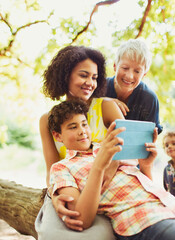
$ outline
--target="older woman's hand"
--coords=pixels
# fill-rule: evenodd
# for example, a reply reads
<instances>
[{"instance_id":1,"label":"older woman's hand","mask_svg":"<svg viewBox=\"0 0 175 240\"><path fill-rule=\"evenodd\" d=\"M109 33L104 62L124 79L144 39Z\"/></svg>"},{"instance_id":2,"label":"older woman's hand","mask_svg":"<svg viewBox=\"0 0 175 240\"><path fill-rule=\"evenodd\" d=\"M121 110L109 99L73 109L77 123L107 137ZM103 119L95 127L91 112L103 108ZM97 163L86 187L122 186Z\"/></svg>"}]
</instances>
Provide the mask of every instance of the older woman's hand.
<instances>
[{"instance_id":1,"label":"older woman's hand","mask_svg":"<svg viewBox=\"0 0 175 240\"><path fill-rule=\"evenodd\" d=\"M123 115L126 116L127 114L128 111L129 113L129 109L127 105L123 102L115 98L113 98L105 97L105 99L109 100L113 100L117 105L120 109Z\"/></svg>"},{"instance_id":2,"label":"older woman's hand","mask_svg":"<svg viewBox=\"0 0 175 240\"><path fill-rule=\"evenodd\" d=\"M127 114L128 111L129 113L129 109L127 105L123 102L117 99L113 99L116 104L117 104L124 116L128 115Z\"/></svg>"}]
</instances>

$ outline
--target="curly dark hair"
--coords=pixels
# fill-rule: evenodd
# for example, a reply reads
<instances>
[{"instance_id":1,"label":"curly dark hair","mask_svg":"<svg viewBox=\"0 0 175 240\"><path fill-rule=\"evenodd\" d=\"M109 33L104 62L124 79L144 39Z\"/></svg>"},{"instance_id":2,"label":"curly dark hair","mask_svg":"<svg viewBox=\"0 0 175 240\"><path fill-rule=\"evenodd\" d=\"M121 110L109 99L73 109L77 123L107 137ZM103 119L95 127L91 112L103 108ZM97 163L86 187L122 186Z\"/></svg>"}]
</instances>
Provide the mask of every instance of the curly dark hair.
<instances>
[{"instance_id":1,"label":"curly dark hair","mask_svg":"<svg viewBox=\"0 0 175 240\"><path fill-rule=\"evenodd\" d=\"M68 89L70 76L73 69L78 63L87 59L89 59L96 63L98 67L97 87L94 92L92 96L93 97L100 97L104 96L106 87L106 78L105 63L105 59L101 52L97 50L88 47L82 46L72 46L70 45L60 50L57 54L53 59L48 67L44 72L43 91L46 97L50 97L53 100L59 100L61 96L63 96L68 93Z\"/></svg>"},{"instance_id":2,"label":"curly dark hair","mask_svg":"<svg viewBox=\"0 0 175 240\"><path fill-rule=\"evenodd\" d=\"M89 109L88 105L83 101L79 99L72 99L74 100L69 100L61 102L60 104L56 105L50 110L48 120L48 126L50 131L54 131L60 133L61 133L61 126L65 121L70 119L73 115L82 114L87 118L87 113Z\"/></svg>"}]
</instances>

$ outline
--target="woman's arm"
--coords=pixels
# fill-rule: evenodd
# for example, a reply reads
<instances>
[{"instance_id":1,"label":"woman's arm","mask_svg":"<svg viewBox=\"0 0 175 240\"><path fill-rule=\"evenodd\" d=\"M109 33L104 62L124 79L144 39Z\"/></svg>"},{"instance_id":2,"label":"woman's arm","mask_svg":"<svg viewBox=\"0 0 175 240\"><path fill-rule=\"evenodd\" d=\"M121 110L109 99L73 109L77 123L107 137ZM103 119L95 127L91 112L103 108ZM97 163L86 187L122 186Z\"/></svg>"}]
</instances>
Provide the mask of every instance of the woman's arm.
<instances>
[{"instance_id":1,"label":"woman's arm","mask_svg":"<svg viewBox=\"0 0 175 240\"><path fill-rule=\"evenodd\" d=\"M126 116L129 111L129 109L127 105L123 102L116 98L110 98L106 97L105 99L107 99L111 100L112 99L117 105L120 109L123 115Z\"/></svg>"},{"instance_id":2,"label":"woman's arm","mask_svg":"<svg viewBox=\"0 0 175 240\"><path fill-rule=\"evenodd\" d=\"M42 142L43 151L44 157L46 164L46 168L47 172L46 179L47 186L49 187L50 171L51 165L56 162L60 160L59 154L56 148L53 137L48 128L48 115L47 113L41 116L39 124L40 128L40 134Z\"/></svg>"},{"instance_id":3,"label":"woman's arm","mask_svg":"<svg viewBox=\"0 0 175 240\"><path fill-rule=\"evenodd\" d=\"M105 125L107 129L109 127L111 123L117 119L124 119L124 117L120 109L116 103L111 99L107 98L105 98L102 103L102 112L104 125Z\"/></svg>"}]
</instances>

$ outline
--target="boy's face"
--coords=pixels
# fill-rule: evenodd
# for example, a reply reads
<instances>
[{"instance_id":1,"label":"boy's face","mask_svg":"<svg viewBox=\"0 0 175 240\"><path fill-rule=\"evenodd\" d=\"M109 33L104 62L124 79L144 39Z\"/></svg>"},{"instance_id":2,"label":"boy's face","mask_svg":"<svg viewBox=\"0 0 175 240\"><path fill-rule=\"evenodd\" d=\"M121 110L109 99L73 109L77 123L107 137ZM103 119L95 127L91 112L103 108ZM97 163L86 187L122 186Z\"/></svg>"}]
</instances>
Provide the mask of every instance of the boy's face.
<instances>
[{"instance_id":1,"label":"boy's face","mask_svg":"<svg viewBox=\"0 0 175 240\"><path fill-rule=\"evenodd\" d=\"M58 134L59 139L56 139L63 142L67 149L73 150L86 151L90 148L91 142L91 133L90 128L87 122L85 115L81 114L76 114L68 120L64 122L61 126L61 133Z\"/></svg>"},{"instance_id":2,"label":"boy's face","mask_svg":"<svg viewBox=\"0 0 175 240\"><path fill-rule=\"evenodd\" d=\"M166 154L172 158L174 161L175 159L175 136L167 136L166 138L165 136L164 143L164 147Z\"/></svg>"},{"instance_id":3,"label":"boy's face","mask_svg":"<svg viewBox=\"0 0 175 240\"><path fill-rule=\"evenodd\" d=\"M114 67L116 71L116 78L117 84L120 88L126 92L129 92L134 90L138 85L144 76L145 74L145 68L144 64L139 63L135 60L130 59L126 54L124 54L117 65L118 66L114 66Z\"/></svg>"}]
</instances>

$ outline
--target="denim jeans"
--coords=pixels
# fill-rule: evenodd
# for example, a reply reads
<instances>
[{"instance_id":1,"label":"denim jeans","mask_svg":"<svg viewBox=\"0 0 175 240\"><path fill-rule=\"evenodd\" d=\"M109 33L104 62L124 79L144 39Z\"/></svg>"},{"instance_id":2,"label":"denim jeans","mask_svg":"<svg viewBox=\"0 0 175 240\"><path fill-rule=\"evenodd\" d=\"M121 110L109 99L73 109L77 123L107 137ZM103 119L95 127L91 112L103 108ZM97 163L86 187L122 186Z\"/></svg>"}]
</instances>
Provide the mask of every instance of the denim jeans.
<instances>
[{"instance_id":1,"label":"denim jeans","mask_svg":"<svg viewBox=\"0 0 175 240\"><path fill-rule=\"evenodd\" d=\"M167 220L163 220L145 229L141 232L137 234L130 236L121 236L117 234L116 233L117 239L118 240L175 240L175 219L165 219Z\"/></svg>"}]
</instances>

